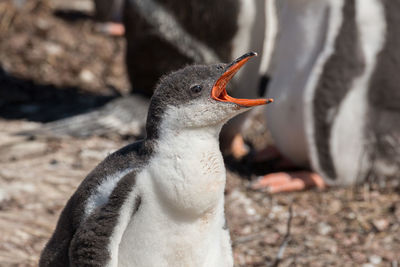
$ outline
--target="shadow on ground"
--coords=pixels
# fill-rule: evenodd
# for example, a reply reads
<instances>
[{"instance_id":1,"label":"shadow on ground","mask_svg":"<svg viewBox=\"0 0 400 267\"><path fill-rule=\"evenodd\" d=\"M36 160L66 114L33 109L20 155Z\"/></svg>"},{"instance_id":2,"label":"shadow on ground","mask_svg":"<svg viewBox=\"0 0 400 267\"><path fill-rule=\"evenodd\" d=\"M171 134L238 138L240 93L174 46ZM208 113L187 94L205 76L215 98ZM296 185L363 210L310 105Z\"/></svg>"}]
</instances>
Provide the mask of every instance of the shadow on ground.
<instances>
[{"instance_id":1,"label":"shadow on ground","mask_svg":"<svg viewBox=\"0 0 400 267\"><path fill-rule=\"evenodd\" d=\"M7 73L0 65L0 117L7 119L24 119L37 122L49 122L65 118L90 111L105 104L116 97L114 96L104 96L86 92L77 87L59 87L49 84L41 84L32 80L19 78Z\"/></svg>"},{"instance_id":2,"label":"shadow on ground","mask_svg":"<svg viewBox=\"0 0 400 267\"><path fill-rule=\"evenodd\" d=\"M252 152L243 158L239 160L236 159L231 156L224 157L225 164L227 168L231 171L236 173L242 177L251 180L255 179L257 177L268 174L276 172L283 172L304 171L304 168L299 168L294 166L288 166L282 165L283 158L274 158L269 160L257 162L254 161L254 153Z\"/></svg>"},{"instance_id":3,"label":"shadow on ground","mask_svg":"<svg viewBox=\"0 0 400 267\"><path fill-rule=\"evenodd\" d=\"M74 10L70 10L58 9L53 12L54 16L64 20L67 22L72 22L88 20L94 20L94 18L86 13Z\"/></svg>"}]
</instances>

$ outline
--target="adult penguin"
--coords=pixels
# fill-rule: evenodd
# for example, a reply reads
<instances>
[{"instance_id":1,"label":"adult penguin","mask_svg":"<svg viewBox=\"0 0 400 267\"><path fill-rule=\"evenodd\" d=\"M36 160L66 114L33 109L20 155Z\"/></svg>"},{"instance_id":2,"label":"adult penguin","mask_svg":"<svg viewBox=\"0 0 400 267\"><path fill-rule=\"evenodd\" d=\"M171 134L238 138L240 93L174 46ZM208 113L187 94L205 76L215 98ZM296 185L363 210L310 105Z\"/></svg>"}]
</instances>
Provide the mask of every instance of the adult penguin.
<instances>
[{"instance_id":1,"label":"adult penguin","mask_svg":"<svg viewBox=\"0 0 400 267\"><path fill-rule=\"evenodd\" d=\"M267 96L277 99L267 115L268 125L279 151L286 157L298 166L309 166L316 172L279 173L265 176L254 184L254 188L267 187L273 192L288 191L302 189L310 185L350 185L363 182L370 177L390 177L399 175L400 165L400 103L399 76L395 73L400 67L400 29L396 26L400 21L400 3L395 1L365 0L311 0L295 1L282 1L276 6L279 30L274 49L271 65L273 68Z\"/></svg>"}]
</instances>

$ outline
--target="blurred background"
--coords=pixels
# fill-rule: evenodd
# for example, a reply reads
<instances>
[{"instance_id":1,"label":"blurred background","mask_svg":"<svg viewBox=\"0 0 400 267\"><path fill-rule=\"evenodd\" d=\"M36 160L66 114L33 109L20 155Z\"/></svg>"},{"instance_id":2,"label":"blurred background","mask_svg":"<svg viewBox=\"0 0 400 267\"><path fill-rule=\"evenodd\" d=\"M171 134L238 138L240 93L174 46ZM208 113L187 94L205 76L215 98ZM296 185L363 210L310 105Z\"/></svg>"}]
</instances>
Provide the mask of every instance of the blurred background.
<instances>
[{"instance_id":1,"label":"blurred background","mask_svg":"<svg viewBox=\"0 0 400 267\"><path fill-rule=\"evenodd\" d=\"M117 149L143 136L140 122L145 119L146 101L135 99L138 109L130 115L139 121L119 131L113 131L113 126L103 123L101 129L85 129L83 133L78 131L80 126L87 124L87 119L78 119L78 129L72 129L69 135L49 134L30 134L45 129L57 133L58 129L65 130L65 124L55 122L102 109L121 107L120 99L129 99L131 89L125 62L126 42L119 24L122 20L118 12L108 17L95 12L95 3L90 0L1 0L0 5L0 266L36 266L41 251L53 231L61 210L70 196L82 180L103 158ZM284 255L279 262L280 266L398 266L400 259L400 198L398 185L384 186L374 182L352 188L334 188L327 190L311 190L297 193L270 195L266 192L250 190L250 184L257 176L273 169L275 163L259 166L242 159L227 157L228 176L226 192L226 213L231 233L236 266L270 266L275 264L280 249ZM256 115L244 130L243 136L250 149L261 149L272 142L263 117ZM289 241L283 252L281 245L285 240ZM103 24L111 19L115 24ZM290 232L288 236L288 221L290 225Z\"/></svg>"}]
</instances>

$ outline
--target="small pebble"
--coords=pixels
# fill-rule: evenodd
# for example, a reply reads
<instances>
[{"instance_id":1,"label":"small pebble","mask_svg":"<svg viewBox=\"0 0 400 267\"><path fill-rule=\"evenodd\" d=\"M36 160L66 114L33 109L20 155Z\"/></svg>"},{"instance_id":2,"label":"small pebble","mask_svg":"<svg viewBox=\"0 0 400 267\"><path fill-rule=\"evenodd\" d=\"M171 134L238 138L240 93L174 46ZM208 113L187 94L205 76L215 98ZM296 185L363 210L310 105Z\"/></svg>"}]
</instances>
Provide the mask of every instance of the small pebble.
<instances>
[{"instance_id":1,"label":"small pebble","mask_svg":"<svg viewBox=\"0 0 400 267\"><path fill-rule=\"evenodd\" d=\"M39 18L37 21L36 25L39 29L43 31L47 31L50 27L51 25L49 21L47 19L43 18Z\"/></svg>"},{"instance_id":2,"label":"small pebble","mask_svg":"<svg viewBox=\"0 0 400 267\"><path fill-rule=\"evenodd\" d=\"M373 222L372 222L374 227L379 231L383 231L387 229L389 225L389 224L388 220L384 219L376 219L378 220L373 220Z\"/></svg>"},{"instance_id":3,"label":"small pebble","mask_svg":"<svg viewBox=\"0 0 400 267\"><path fill-rule=\"evenodd\" d=\"M89 83L93 81L95 77L93 73L90 71L86 69L84 70L82 70L79 76L81 80L87 83Z\"/></svg>"},{"instance_id":4,"label":"small pebble","mask_svg":"<svg viewBox=\"0 0 400 267\"><path fill-rule=\"evenodd\" d=\"M332 229L333 228L329 225L323 222L322 222L318 224L318 230L319 234L324 235L326 235L330 233Z\"/></svg>"},{"instance_id":5,"label":"small pebble","mask_svg":"<svg viewBox=\"0 0 400 267\"><path fill-rule=\"evenodd\" d=\"M53 43L46 43L44 46L44 47L46 51L49 55L54 56L61 54L61 53L63 50L63 49L60 45Z\"/></svg>"},{"instance_id":6,"label":"small pebble","mask_svg":"<svg viewBox=\"0 0 400 267\"><path fill-rule=\"evenodd\" d=\"M0 189L0 203L2 203L4 201L8 200L10 196L9 197L9 193L5 190L1 188Z\"/></svg>"},{"instance_id":7,"label":"small pebble","mask_svg":"<svg viewBox=\"0 0 400 267\"><path fill-rule=\"evenodd\" d=\"M377 265L381 263L382 262L382 258L380 256L376 255L371 255L369 258L369 262L375 265Z\"/></svg>"}]
</instances>

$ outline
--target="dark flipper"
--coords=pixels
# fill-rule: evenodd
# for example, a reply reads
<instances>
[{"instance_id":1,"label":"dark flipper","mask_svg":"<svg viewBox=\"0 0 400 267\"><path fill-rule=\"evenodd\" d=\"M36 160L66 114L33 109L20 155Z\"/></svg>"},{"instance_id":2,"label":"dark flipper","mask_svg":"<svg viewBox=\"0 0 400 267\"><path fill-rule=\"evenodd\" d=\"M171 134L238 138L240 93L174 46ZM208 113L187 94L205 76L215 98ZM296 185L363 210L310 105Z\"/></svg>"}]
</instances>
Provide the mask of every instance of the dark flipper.
<instances>
[{"instance_id":1,"label":"dark flipper","mask_svg":"<svg viewBox=\"0 0 400 267\"><path fill-rule=\"evenodd\" d=\"M145 145L143 141L138 141L119 150L110 155L101 163L88 175L68 202L61 215L54 233L44 249L42 253L39 265L40 267L69 266L73 263L81 267L77 262L85 262L85 257L89 258L98 253L98 244L103 244L107 242L111 232L110 228L114 227L119 210L130 194L129 193L134 189L136 172L147 162L152 153L151 147ZM88 218L84 221L87 200L95 193L95 189L118 170L125 170L132 169L132 171L121 178L109 196L108 201L104 206L100 206L91 213ZM135 202L136 207L132 209L132 215L136 210L140 203L140 199ZM108 252L103 250L103 255L98 259L109 259L103 256L108 255ZM92 243L93 247L89 248Z\"/></svg>"},{"instance_id":2,"label":"dark flipper","mask_svg":"<svg viewBox=\"0 0 400 267\"><path fill-rule=\"evenodd\" d=\"M128 224L130 219L136 212L139 208L141 201L140 195L131 194L136 180L136 174L133 172L121 179L111 195L107 204L96 211L81 225L75 234L69 250L70 261L72 266L105 266L110 262L112 256L116 257L119 255L111 255L109 250L115 251L119 248L109 248L113 244L119 245L123 232L118 233L114 230L118 223L124 224L124 229ZM129 199L134 198L133 206L131 209L131 216L128 216L128 221L120 221L121 210L124 205L128 205ZM117 242L112 242L112 238L117 239Z\"/></svg>"},{"instance_id":3,"label":"dark flipper","mask_svg":"<svg viewBox=\"0 0 400 267\"><path fill-rule=\"evenodd\" d=\"M75 199L71 198L62 212L58 223L55 231L53 235L42 252L39 263L39 267L51 267L55 266L60 267L69 267L69 257L68 252L70 244L74 234L73 220L71 215L73 211L74 205L74 200Z\"/></svg>"}]
</instances>

